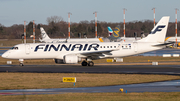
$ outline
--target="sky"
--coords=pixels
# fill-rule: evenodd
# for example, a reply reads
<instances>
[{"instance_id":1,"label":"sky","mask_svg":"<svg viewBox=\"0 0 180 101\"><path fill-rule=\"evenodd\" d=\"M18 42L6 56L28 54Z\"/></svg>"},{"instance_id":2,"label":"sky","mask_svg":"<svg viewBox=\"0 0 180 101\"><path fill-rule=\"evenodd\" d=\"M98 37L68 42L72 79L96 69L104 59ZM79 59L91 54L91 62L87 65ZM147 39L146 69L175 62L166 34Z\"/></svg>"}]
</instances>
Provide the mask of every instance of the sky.
<instances>
[{"instance_id":1,"label":"sky","mask_svg":"<svg viewBox=\"0 0 180 101\"><path fill-rule=\"evenodd\" d=\"M0 0L0 24L5 26L7 27L11 26L15 24L24 24L25 20L28 24L31 20L32 22L34 19L36 24L47 24L46 18L53 16L60 16L64 19L63 20L68 22L68 12L71 12L72 14L70 17L70 21L79 23L77 22L83 21L85 20L90 21L95 19L95 14L94 16L93 12L97 11L97 20L99 21L114 22L123 22L124 17L123 14L123 8L127 9L125 17L126 22L137 21L149 20L153 20L154 18L154 13L152 9L153 8L155 8L155 21L158 22L162 16L170 16L170 22L175 22L175 8L176 8L180 9L180 0ZM180 11L178 11L177 14L177 20L180 21Z\"/></svg>"}]
</instances>

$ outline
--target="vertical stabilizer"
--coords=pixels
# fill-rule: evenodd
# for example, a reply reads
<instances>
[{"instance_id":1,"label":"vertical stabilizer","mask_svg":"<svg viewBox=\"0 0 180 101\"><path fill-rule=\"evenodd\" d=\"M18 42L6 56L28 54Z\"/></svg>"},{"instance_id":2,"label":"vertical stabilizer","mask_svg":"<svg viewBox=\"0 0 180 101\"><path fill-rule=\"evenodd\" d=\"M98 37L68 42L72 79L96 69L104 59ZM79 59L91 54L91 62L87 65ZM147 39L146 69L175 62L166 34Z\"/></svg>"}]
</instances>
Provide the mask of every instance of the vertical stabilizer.
<instances>
[{"instance_id":1,"label":"vertical stabilizer","mask_svg":"<svg viewBox=\"0 0 180 101\"><path fill-rule=\"evenodd\" d=\"M109 36L111 36L113 32L113 29L112 31L111 27L108 26L108 28L107 26L108 30Z\"/></svg>"},{"instance_id":2,"label":"vertical stabilizer","mask_svg":"<svg viewBox=\"0 0 180 101\"><path fill-rule=\"evenodd\" d=\"M45 31L41 26L40 28L42 40L51 39L49 37Z\"/></svg>"},{"instance_id":3,"label":"vertical stabilizer","mask_svg":"<svg viewBox=\"0 0 180 101\"><path fill-rule=\"evenodd\" d=\"M117 41L115 40L119 39L120 26L121 25L117 25L114 30L112 34L108 37L111 41ZM108 30L109 30L109 29L108 28Z\"/></svg>"},{"instance_id":4,"label":"vertical stabilizer","mask_svg":"<svg viewBox=\"0 0 180 101\"><path fill-rule=\"evenodd\" d=\"M169 16L165 16L163 17L162 17L158 23L156 25L151 31L148 35L148 36L140 40L137 41L139 42L153 42L164 43L166 34L169 21L170 16L169 18Z\"/></svg>"}]
</instances>

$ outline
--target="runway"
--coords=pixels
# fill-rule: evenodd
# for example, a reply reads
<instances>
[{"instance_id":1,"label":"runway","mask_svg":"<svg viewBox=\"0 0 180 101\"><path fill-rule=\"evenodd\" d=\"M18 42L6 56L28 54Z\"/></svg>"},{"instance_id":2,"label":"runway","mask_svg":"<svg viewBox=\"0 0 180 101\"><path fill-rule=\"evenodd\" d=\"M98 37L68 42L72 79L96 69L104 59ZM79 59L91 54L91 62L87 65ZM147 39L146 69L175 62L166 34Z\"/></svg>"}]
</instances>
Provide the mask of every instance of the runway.
<instances>
[{"instance_id":1,"label":"runway","mask_svg":"<svg viewBox=\"0 0 180 101\"><path fill-rule=\"evenodd\" d=\"M98 64L94 66L81 66L80 64L74 65L68 65L62 64L64 65L26 65L22 67L17 65L0 65L0 72L24 72L41 73L128 73L145 74L167 74L176 75L180 75L180 65L107 65L109 64L104 65Z\"/></svg>"},{"instance_id":2,"label":"runway","mask_svg":"<svg viewBox=\"0 0 180 101\"><path fill-rule=\"evenodd\" d=\"M22 67L21 67L17 65L0 65L0 72L24 72L43 73L121 73L125 74L123 73L148 74L161 74L176 75L180 75L180 65L159 65L155 66L149 65L103 65L99 64L92 67L86 66L88 67L83 67L79 65L26 65ZM123 88L125 92L175 92L180 92L180 80L175 80L171 81L158 82L150 83L137 84L123 85L110 86L96 87L88 87L74 88L76 87L70 88L63 88L43 89L28 89L8 90L0 90L0 95L24 95L43 94L55 94L74 93L92 93L115 92L119 92L119 88Z\"/></svg>"}]
</instances>

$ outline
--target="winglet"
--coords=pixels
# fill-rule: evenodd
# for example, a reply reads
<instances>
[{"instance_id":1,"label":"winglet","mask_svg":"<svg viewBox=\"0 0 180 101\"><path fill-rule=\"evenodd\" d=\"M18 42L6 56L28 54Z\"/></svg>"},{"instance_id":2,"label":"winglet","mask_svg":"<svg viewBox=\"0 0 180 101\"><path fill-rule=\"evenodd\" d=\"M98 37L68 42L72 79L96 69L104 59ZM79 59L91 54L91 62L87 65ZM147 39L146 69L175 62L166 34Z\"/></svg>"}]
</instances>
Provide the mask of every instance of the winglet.
<instances>
[{"instance_id":1,"label":"winglet","mask_svg":"<svg viewBox=\"0 0 180 101\"><path fill-rule=\"evenodd\" d=\"M102 38L99 38L99 40L100 42L104 42Z\"/></svg>"}]
</instances>

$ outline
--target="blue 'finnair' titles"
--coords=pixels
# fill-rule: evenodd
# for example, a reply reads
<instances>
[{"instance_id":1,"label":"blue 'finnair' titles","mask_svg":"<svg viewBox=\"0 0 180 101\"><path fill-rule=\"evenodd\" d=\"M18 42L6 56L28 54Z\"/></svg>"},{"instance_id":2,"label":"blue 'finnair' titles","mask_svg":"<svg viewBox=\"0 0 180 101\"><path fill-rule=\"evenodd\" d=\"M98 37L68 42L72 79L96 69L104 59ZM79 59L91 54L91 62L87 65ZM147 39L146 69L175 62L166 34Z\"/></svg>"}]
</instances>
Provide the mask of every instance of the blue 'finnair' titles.
<instances>
[{"instance_id":1,"label":"blue 'finnair' titles","mask_svg":"<svg viewBox=\"0 0 180 101\"><path fill-rule=\"evenodd\" d=\"M158 31L161 31L163 27L164 29L165 25L159 25L161 26L157 26L155 30L150 33L150 34L154 34Z\"/></svg>"},{"instance_id":2,"label":"blue 'finnair' titles","mask_svg":"<svg viewBox=\"0 0 180 101\"><path fill-rule=\"evenodd\" d=\"M56 51L62 51L64 49L67 51L75 51L73 50L78 49L78 51L87 51L85 50L90 51L93 47L94 50L98 50L99 44L93 43L94 44L90 44L88 47L88 44L83 44L85 45L79 44L73 44L75 45L71 44L68 45L64 44L60 45L62 44L58 44L56 47L54 44L48 45L50 44L41 44L36 46L34 52L37 52L39 50L44 50L44 52L53 50Z\"/></svg>"}]
</instances>

